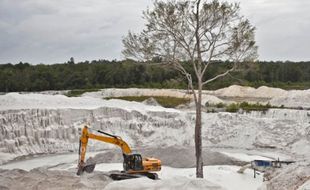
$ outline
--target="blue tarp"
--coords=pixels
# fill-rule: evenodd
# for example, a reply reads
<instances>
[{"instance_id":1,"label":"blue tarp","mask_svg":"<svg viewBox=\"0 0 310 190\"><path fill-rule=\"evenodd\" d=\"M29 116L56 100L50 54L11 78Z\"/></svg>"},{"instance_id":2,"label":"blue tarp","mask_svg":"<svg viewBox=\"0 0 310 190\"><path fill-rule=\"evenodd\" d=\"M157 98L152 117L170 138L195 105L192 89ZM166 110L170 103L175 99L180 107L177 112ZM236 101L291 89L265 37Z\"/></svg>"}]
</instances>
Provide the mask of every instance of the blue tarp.
<instances>
[{"instance_id":1,"label":"blue tarp","mask_svg":"<svg viewBox=\"0 0 310 190\"><path fill-rule=\"evenodd\" d=\"M263 160L254 160L254 162L256 166L265 167L271 167L272 165L271 161Z\"/></svg>"}]
</instances>

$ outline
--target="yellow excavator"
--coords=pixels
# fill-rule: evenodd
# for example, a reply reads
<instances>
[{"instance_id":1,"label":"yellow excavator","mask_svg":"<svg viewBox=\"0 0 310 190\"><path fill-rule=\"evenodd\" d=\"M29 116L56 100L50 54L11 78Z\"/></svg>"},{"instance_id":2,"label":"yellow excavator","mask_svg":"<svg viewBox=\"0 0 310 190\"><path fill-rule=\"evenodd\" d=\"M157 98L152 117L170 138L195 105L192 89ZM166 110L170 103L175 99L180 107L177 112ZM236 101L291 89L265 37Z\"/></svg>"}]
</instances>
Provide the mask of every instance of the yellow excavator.
<instances>
[{"instance_id":1,"label":"yellow excavator","mask_svg":"<svg viewBox=\"0 0 310 190\"><path fill-rule=\"evenodd\" d=\"M93 172L95 167L96 163L89 163L85 162L85 158L87 145L89 139L92 139L116 145L120 147L122 151L124 160L123 163L123 171L111 173L110 176L113 180L119 180L135 178L141 177L145 176L151 179L158 179L158 175L154 172L161 170L161 160L154 158L147 158L149 157L144 158L139 154L133 154L132 151L126 142L119 137L99 130L94 130L88 127L89 126L84 126L81 133L79 145L79 155L78 168L77 175L81 175L85 171L89 173ZM89 131L94 131L102 135L92 133Z\"/></svg>"}]
</instances>

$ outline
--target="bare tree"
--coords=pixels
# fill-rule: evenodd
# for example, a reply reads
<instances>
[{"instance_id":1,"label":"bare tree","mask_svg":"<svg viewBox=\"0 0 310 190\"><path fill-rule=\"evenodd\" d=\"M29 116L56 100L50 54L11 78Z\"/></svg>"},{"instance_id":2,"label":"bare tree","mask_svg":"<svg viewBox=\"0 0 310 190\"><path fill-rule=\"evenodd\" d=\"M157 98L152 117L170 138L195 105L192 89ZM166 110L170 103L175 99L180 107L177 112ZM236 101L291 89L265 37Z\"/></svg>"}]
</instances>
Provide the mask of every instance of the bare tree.
<instances>
[{"instance_id":1,"label":"bare tree","mask_svg":"<svg viewBox=\"0 0 310 190\"><path fill-rule=\"evenodd\" d=\"M216 0L211 1L195 0L197 1L185 0L181 1L173 0L168 1L154 1L154 7L143 12L143 18L146 22L146 28L140 33L135 33L129 32L127 36L123 39L124 49L122 53L127 57L137 59L144 61L148 61L155 57L160 58L164 64L172 66L183 74L186 78L194 98L196 109L195 138L196 162L196 177L203 178L203 162L201 154L202 150L201 127L201 108L202 92L203 86L233 71L239 64L256 57L257 49L255 42L254 27L250 25L249 21L239 14L240 10L238 3L229 3L225 2L221 3ZM227 60L231 63L230 67L222 73L216 73L213 77L206 79L205 75L206 71L211 64L215 64L215 60ZM191 74L186 64L190 64L194 74ZM195 77L195 85L192 79Z\"/></svg>"}]
</instances>

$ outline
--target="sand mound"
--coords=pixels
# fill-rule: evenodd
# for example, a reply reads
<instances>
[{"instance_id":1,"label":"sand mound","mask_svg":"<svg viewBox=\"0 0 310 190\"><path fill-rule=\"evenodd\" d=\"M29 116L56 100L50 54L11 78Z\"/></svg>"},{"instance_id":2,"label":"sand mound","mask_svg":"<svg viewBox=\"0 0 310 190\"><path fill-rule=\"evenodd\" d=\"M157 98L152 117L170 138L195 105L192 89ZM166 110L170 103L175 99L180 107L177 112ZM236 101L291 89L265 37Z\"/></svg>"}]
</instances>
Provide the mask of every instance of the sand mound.
<instances>
[{"instance_id":1,"label":"sand mound","mask_svg":"<svg viewBox=\"0 0 310 190\"><path fill-rule=\"evenodd\" d=\"M67 97L63 95L54 95L33 93L25 94L13 93L9 93L4 95L0 95L0 110L5 110L28 109L64 109L68 108L77 109L94 109L102 107L106 107L119 108L124 109L130 111L134 110L142 112L149 111L159 111L159 110L168 112L171 111L176 112L176 109L162 108L164 107L146 105L138 102L132 102L121 100L105 100L101 98L87 97Z\"/></svg>"},{"instance_id":2,"label":"sand mound","mask_svg":"<svg viewBox=\"0 0 310 190\"><path fill-rule=\"evenodd\" d=\"M275 88L264 86L262 86L260 87L255 90L255 94L253 94L254 97L258 97L271 98L285 95L286 93L287 95L287 91L279 88Z\"/></svg>"},{"instance_id":3,"label":"sand mound","mask_svg":"<svg viewBox=\"0 0 310 190\"><path fill-rule=\"evenodd\" d=\"M246 87L235 85L234 85L221 89L214 91L214 95L215 94L219 96L228 97L234 96L232 97L246 97L250 94L254 94L255 89L251 87Z\"/></svg>"},{"instance_id":4,"label":"sand mound","mask_svg":"<svg viewBox=\"0 0 310 190\"><path fill-rule=\"evenodd\" d=\"M276 105L279 106L283 105L287 107L297 107L310 108L310 90L291 90L293 91L289 91L283 95L278 97L273 98L270 102L272 105Z\"/></svg>"},{"instance_id":5,"label":"sand mound","mask_svg":"<svg viewBox=\"0 0 310 190\"><path fill-rule=\"evenodd\" d=\"M215 105L220 103L224 103L224 101L219 98L218 98L215 96L211 95L207 95L203 94L202 97L201 105L204 106L206 106L206 104L211 105ZM193 99L190 104L188 106L191 108L195 108L195 103Z\"/></svg>"},{"instance_id":6,"label":"sand mound","mask_svg":"<svg viewBox=\"0 0 310 190\"><path fill-rule=\"evenodd\" d=\"M232 86L214 91L209 91L206 93L211 94L220 97L227 97L234 98L238 97L243 98L257 98L257 101L260 101L259 99L265 99L261 101L268 102L272 105L279 106L284 105L282 106L296 108L300 107L305 108L310 108L310 90L292 90L288 91L278 88L274 88L263 86L260 87L256 89L251 87L245 87L236 85L232 85Z\"/></svg>"},{"instance_id":7,"label":"sand mound","mask_svg":"<svg viewBox=\"0 0 310 190\"><path fill-rule=\"evenodd\" d=\"M196 166L195 150L194 147L183 148L175 147L166 147L168 148L163 148L151 149L141 150L141 154L147 156L149 156L162 159L161 160L163 165L164 165L176 168L192 168ZM208 150L204 149L202 153L203 161L204 165L243 165L244 163L221 153Z\"/></svg>"},{"instance_id":8,"label":"sand mound","mask_svg":"<svg viewBox=\"0 0 310 190\"><path fill-rule=\"evenodd\" d=\"M152 189L153 190L166 190L171 189L186 190L190 189L193 190L197 189L214 190L223 190L223 188L208 181L204 179L190 179L186 177L174 177L174 178L162 180L151 180L143 178L138 179L126 180L117 182L113 182L106 186L105 190L116 190L120 189L129 190L133 189L138 190Z\"/></svg>"},{"instance_id":9,"label":"sand mound","mask_svg":"<svg viewBox=\"0 0 310 190\"><path fill-rule=\"evenodd\" d=\"M163 165L172 167L177 168L191 168L195 167L196 163L195 155L195 151L194 147L183 148L173 147L162 148L158 148L142 149L135 151L139 153L144 157L151 157L160 158ZM204 165L243 165L246 163L218 152L214 152L209 150L203 150L203 159ZM104 163L118 163L123 161L122 153L118 150L114 150L116 151L111 150L104 153L99 153L93 158L97 164Z\"/></svg>"},{"instance_id":10,"label":"sand mound","mask_svg":"<svg viewBox=\"0 0 310 190\"><path fill-rule=\"evenodd\" d=\"M278 88L274 88L263 86L262 86L256 89L251 87L242 86L236 85L232 85L232 86L214 91L213 94L224 97L246 97L265 98L271 98L281 96L286 94L288 92L286 91Z\"/></svg>"},{"instance_id":11,"label":"sand mound","mask_svg":"<svg viewBox=\"0 0 310 190\"><path fill-rule=\"evenodd\" d=\"M103 89L100 91L96 92L92 92L84 93L83 96L87 96L99 98L109 97L113 97L132 96L166 96L183 98L184 97L188 97L189 95L185 93L185 90L169 89L142 89L136 88L120 89L110 88L108 89Z\"/></svg>"},{"instance_id":12,"label":"sand mound","mask_svg":"<svg viewBox=\"0 0 310 190\"><path fill-rule=\"evenodd\" d=\"M209 95L202 95L202 105L205 105L206 103L211 104L215 104L224 103L224 101L219 98L215 97L217 96Z\"/></svg>"},{"instance_id":13,"label":"sand mound","mask_svg":"<svg viewBox=\"0 0 310 190\"><path fill-rule=\"evenodd\" d=\"M103 189L107 184L111 182L111 179L102 172L95 172L91 174L87 174L80 177L75 175L75 172L71 171L48 170L45 168L37 168L28 172L23 170L18 169L10 170L0 170L0 189L2 190L8 189L12 190L29 189L61 189L65 190L84 189Z\"/></svg>"},{"instance_id":14,"label":"sand mound","mask_svg":"<svg viewBox=\"0 0 310 190\"><path fill-rule=\"evenodd\" d=\"M156 98L155 100L152 96L151 98L149 98L143 101L142 103L146 104L147 105L156 106L160 106L160 105L156 100Z\"/></svg>"}]
</instances>

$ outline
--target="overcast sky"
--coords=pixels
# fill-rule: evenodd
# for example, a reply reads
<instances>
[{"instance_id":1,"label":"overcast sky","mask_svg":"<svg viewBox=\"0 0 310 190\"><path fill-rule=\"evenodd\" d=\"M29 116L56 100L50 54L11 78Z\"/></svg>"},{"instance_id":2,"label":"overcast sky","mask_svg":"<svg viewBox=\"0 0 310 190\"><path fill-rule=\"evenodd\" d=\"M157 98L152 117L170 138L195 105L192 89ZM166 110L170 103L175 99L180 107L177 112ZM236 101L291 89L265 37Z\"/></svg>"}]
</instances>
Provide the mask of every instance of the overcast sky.
<instances>
[{"instance_id":1,"label":"overcast sky","mask_svg":"<svg viewBox=\"0 0 310 190\"><path fill-rule=\"evenodd\" d=\"M100 59L123 59L121 53L122 47L121 38L126 35L128 30L139 31L143 28L142 11L152 4L152 0L0 0L0 63L17 63L20 61L34 63L32 64L44 63L48 64L66 62L70 57L74 57L76 61ZM240 0L242 12L251 22L257 28L256 35L256 39L259 46L259 60L277 60L310 61L310 0Z\"/></svg>"}]
</instances>

